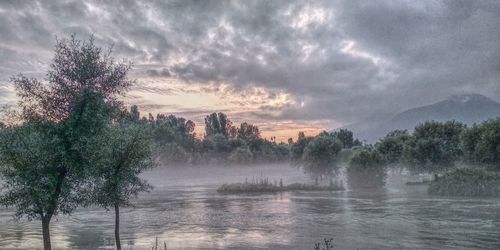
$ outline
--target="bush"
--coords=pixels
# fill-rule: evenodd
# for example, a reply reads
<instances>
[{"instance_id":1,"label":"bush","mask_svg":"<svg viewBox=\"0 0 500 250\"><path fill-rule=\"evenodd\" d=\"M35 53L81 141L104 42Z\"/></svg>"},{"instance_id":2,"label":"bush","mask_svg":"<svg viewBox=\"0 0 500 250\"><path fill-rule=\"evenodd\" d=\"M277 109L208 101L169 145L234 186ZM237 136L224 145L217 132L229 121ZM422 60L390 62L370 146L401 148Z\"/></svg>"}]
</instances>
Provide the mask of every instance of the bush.
<instances>
[{"instance_id":1,"label":"bush","mask_svg":"<svg viewBox=\"0 0 500 250\"><path fill-rule=\"evenodd\" d=\"M500 174L482 169L463 168L461 169L457 169L447 173L442 176L435 179L429 186L428 193L430 194L452 196L458 196L481 197L489 196L500 197Z\"/></svg>"}]
</instances>

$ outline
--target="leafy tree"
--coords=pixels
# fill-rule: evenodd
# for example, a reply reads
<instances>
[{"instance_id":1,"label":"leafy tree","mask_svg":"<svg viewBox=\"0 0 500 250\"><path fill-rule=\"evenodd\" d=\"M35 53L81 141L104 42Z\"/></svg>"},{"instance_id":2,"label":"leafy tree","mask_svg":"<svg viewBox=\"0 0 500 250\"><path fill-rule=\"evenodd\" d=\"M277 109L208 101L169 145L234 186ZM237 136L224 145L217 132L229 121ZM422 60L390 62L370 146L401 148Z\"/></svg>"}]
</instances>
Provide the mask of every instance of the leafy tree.
<instances>
[{"instance_id":1,"label":"leafy tree","mask_svg":"<svg viewBox=\"0 0 500 250\"><path fill-rule=\"evenodd\" d=\"M385 162L390 165L399 164L401 163L404 155L405 147L407 142L411 139L410 136L406 130L396 130L389 133L375 145L376 149L380 154Z\"/></svg>"},{"instance_id":2,"label":"leafy tree","mask_svg":"<svg viewBox=\"0 0 500 250\"><path fill-rule=\"evenodd\" d=\"M449 169L454 166L455 162L459 160L462 155L460 144L460 136L465 127L465 125L459 122L453 121L444 122L428 121L416 127L411 140L408 141L408 146L405 152L405 159L410 165L412 171L436 173Z\"/></svg>"},{"instance_id":3,"label":"leafy tree","mask_svg":"<svg viewBox=\"0 0 500 250\"><path fill-rule=\"evenodd\" d=\"M355 147L355 142L352 131L350 131L346 129L339 129L339 130L332 133L332 136L337 139L341 143L343 148L352 148L354 145ZM360 142L358 141L357 141L356 144Z\"/></svg>"},{"instance_id":4,"label":"leafy tree","mask_svg":"<svg viewBox=\"0 0 500 250\"><path fill-rule=\"evenodd\" d=\"M349 162L347 170L347 175L350 187L352 188L363 187L379 187L384 185L387 175L385 167L385 163L383 158L378 151L375 150L371 147L363 147L356 150L353 155Z\"/></svg>"},{"instance_id":5,"label":"leafy tree","mask_svg":"<svg viewBox=\"0 0 500 250\"><path fill-rule=\"evenodd\" d=\"M342 147L340 143L336 139L331 136L327 135L318 135L308 143L304 150L303 157L304 166L306 171L312 174L315 179L316 183L318 183L318 178L329 177L337 173L340 167L337 161Z\"/></svg>"},{"instance_id":6,"label":"leafy tree","mask_svg":"<svg viewBox=\"0 0 500 250\"><path fill-rule=\"evenodd\" d=\"M490 166L497 170L500 170L500 118L489 120L477 125L475 125L463 131L461 136L462 142L462 148L464 152L465 159L468 163L477 164L482 164Z\"/></svg>"},{"instance_id":7,"label":"leafy tree","mask_svg":"<svg viewBox=\"0 0 500 250\"><path fill-rule=\"evenodd\" d=\"M106 151L101 154L103 160L100 160L101 164L97 172L96 189L93 193L95 194L95 202L106 209L114 208L115 214L115 240L117 249L121 249L119 229L120 222L119 217L119 211L120 207L131 205L130 198L135 197L141 192L148 191L152 188L147 182L139 177L142 172L154 166L152 155L152 150L149 133L145 128L137 125L122 124L108 129L106 134L102 138L102 149Z\"/></svg>"},{"instance_id":8,"label":"leafy tree","mask_svg":"<svg viewBox=\"0 0 500 250\"><path fill-rule=\"evenodd\" d=\"M3 187L10 196L2 200L5 204L17 207L17 216L25 214L30 219L42 219L44 249L51 249L50 234L49 230L51 218L60 212L68 214L79 204L86 192L80 192L81 188L89 186L87 175L94 165L88 160L98 151L94 143L112 115L112 111L122 107L118 97L127 91L132 82L125 78L130 66L125 64L115 63L109 53L105 53L93 44L93 39L81 42L73 36L69 39L58 40L55 49L55 55L47 74L48 82L43 84L38 80L21 75L12 79L18 96L21 109L21 117L25 124L7 129L2 145L0 157L4 170L2 174L6 182ZM27 176L34 174L33 169L39 169L38 180L40 182L36 189L30 188L32 177ZM23 194L24 190L32 190L30 195Z\"/></svg>"},{"instance_id":9,"label":"leafy tree","mask_svg":"<svg viewBox=\"0 0 500 250\"><path fill-rule=\"evenodd\" d=\"M232 125L231 121L227 118L227 115L221 112L217 113L213 113L209 115L205 118L205 126L206 136L211 136L217 134L221 134L226 137L230 136L231 132L233 131L232 129Z\"/></svg>"},{"instance_id":10,"label":"leafy tree","mask_svg":"<svg viewBox=\"0 0 500 250\"><path fill-rule=\"evenodd\" d=\"M243 140L248 141L254 140L260 138L260 132L257 126L244 122L243 122L237 130L237 137Z\"/></svg>"},{"instance_id":11,"label":"leafy tree","mask_svg":"<svg viewBox=\"0 0 500 250\"><path fill-rule=\"evenodd\" d=\"M304 150L313 138L314 137L306 137L304 132L299 132L297 142L296 142L292 145L290 150L291 152L291 162L297 165L301 165L302 163Z\"/></svg>"},{"instance_id":12,"label":"leafy tree","mask_svg":"<svg viewBox=\"0 0 500 250\"><path fill-rule=\"evenodd\" d=\"M101 48L95 46L93 36L87 41L79 41L74 35L69 39L56 40L55 54L47 74L48 85L37 80L20 75L12 79L16 89L18 97L20 98L19 105L22 109L23 118L27 120L40 120L63 121L69 117L75 101L85 92L99 93L107 104L114 106L122 106L118 97L124 95L133 82L126 78L131 65L120 63L116 63L111 56L111 50L103 52Z\"/></svg>"},{"instance_id":13,"label":"leafy tree","mask_svg":"<svg viewBox=\"0 0 500 250\"><path fill-rule=\"evenodd\" d=\"M2 129L0 141L1 166L0 171L4 182L1 187L3 191L0 197L0 201L3 205L12 206L16 209L15 218L19 218L25 215L29 220L36 219L42 221L43 240L45 249L50 249L50 219L60 213L70 213L82 198L72 191L77 190L77 183L78 177L68 173L67 168L61 160L65 158L63 140L57 135L60 129L55 123L47 122L36 124L28 124Z\"/></svg>"}]
</instances>

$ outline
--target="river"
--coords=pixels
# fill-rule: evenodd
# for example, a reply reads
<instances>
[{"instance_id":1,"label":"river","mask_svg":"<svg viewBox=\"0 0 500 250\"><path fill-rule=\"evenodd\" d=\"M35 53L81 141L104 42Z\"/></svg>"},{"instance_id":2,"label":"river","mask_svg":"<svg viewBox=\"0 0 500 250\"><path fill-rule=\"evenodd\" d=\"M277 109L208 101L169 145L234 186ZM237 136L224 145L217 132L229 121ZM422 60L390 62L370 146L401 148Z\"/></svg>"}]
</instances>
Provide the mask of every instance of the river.
<instances>
[{"instance_id":1,"label":"river","mask_svg":"<svg viewBox=\"0 0 500 250\"><path fill-rule=\"evenodd\" d=\"M121 209L121 233L123 249L151 249L157 239L161 248L165 243L169 249L199 248L220 249L313 249L315 243L331 237L336 249L500 249L500 199L484 198L455 198L431 196L427 194L425 186L404 186L405 178L397 174L390 175L385 189L333 192L287 192L280 194L248 195L222 195L215 191L220 184L228 182L239 182L261 176L267 177L272 181L282 178L285 184L310 181L300 170L282 165L255 167L209 167L157 168L143 175L156 187L152 192L140 195L134 202L134 207ZM93 207L79 209L70 216L60 216L53 220L51 226L53 248L80 249L114 248L113 229L114 218L113 212ZM41 222L16 221L12 220L13 210L0 207L0 249L25 249L41 247Z\"/></svg>"}]
</instances>

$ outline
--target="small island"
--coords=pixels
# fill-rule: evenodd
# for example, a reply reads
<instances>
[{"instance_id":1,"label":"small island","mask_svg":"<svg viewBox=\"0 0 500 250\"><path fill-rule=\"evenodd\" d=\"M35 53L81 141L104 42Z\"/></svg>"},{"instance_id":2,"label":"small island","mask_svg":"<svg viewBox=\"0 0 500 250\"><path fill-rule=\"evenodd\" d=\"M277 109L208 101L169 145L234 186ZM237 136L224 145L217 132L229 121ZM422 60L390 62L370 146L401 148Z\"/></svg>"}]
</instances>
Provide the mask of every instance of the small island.
<instances>
[{"instance_id":1,"label":"small island","mask_svg":"<svg viewBox=\"0 0 500 250\"><path fill-rule=\"evenodd\" d=\"M261 179L258 181L254 181L250 182L246 181L242 183L236 183L224 184L217 189L217 192L224 194L232 194L255 193L273 193L291 191L343 191L345 190L344 186L342 182L332 182L328 185L305 184L303 183L293 183L288 185L284 185L281 179L278 184L277 182L272 183L267 180L269 179Z\"/></svg>"}]
</instances>

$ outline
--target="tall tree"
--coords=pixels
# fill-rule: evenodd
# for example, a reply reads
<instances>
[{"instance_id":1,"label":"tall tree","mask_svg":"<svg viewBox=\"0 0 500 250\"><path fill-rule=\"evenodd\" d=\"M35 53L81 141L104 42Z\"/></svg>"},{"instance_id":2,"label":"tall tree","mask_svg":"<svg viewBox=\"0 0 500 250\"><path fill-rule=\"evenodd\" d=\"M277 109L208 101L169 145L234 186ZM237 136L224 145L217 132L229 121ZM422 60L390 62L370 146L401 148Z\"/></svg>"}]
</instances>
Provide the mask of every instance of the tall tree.
<instances>
[{"instance_id":1,"label":"tall tree","mask_svg":"<svg viewBox=\"0 0 500 250\"><path fill-rule=\"evenodd\" d=\"M19 105L22 109L21 116L24 125L7 130L6 140L2 142L2 151L0 160L8 171L2 173L5 181L4 188L8 194L17 194L24 189L31 190L33 193L24 197L13 195L1 200L6 204L16 206L18 215L26 214L29 219L42 219L44 249L51 249L50 234L49 230L51 218L59 213L71 213L76 206L84 197L78 196L80 188L89 186L86 177L93 165L89 160L98 150L93 143L108 123L113 109L122 106L118 98L127 91L132 82L126 78L130 65L115 62L110 55L111 51L104 52L93 44L93 38L82 42L73 36L69 39L57 40L54 58L47 73L47 83L42 83L38 80L20 75L12 79L19 98ZM43 170L38 173L40 184L36 189L31 188L29 175L35 173L31 168L39 168ZM23 209L28 202L34 205L36 209ZM25 154L20 152L35 152L32 154ZM43 138L46 142L34 139ZM58 149L56 154L53 149Z\"/></svg>"},{"instance_id":2,"label":"tall tree","mask_svg":"<svg viewBox=\"0 0 500 250\"><path fill-rule=\"evenodd\" d=\"M154 162L152 156L151 136L147 129L135 124L122 124L108 129L106 134L102 138L102 148L106 151L101 153L101 159L95 160L101 163L96 173L97 178L96 185L97 190L94 191L95 197L95 202L106 209L114 208L115 216L115 240L117 249L121 249L119 228L120 230L120 207L131 205L130 198L135 197L141 192L147 191L152 188L145 180L141 179L139 175L144 171L154 166Z\"/></svg>"},{"instance_id":3,"label":"tall tree","mask_svg":"<svg viewBox=\"0 0 500 250\"><path fill-rule=\"evenodd\" d=\"M232 128L232 122L228 119L226 114L220 112L218 113L213 113L209 115L205 118L205 126L206 136L211 136L216 134L220 134L227 137L231 134Z\"/></svg>"}]
</instances>

